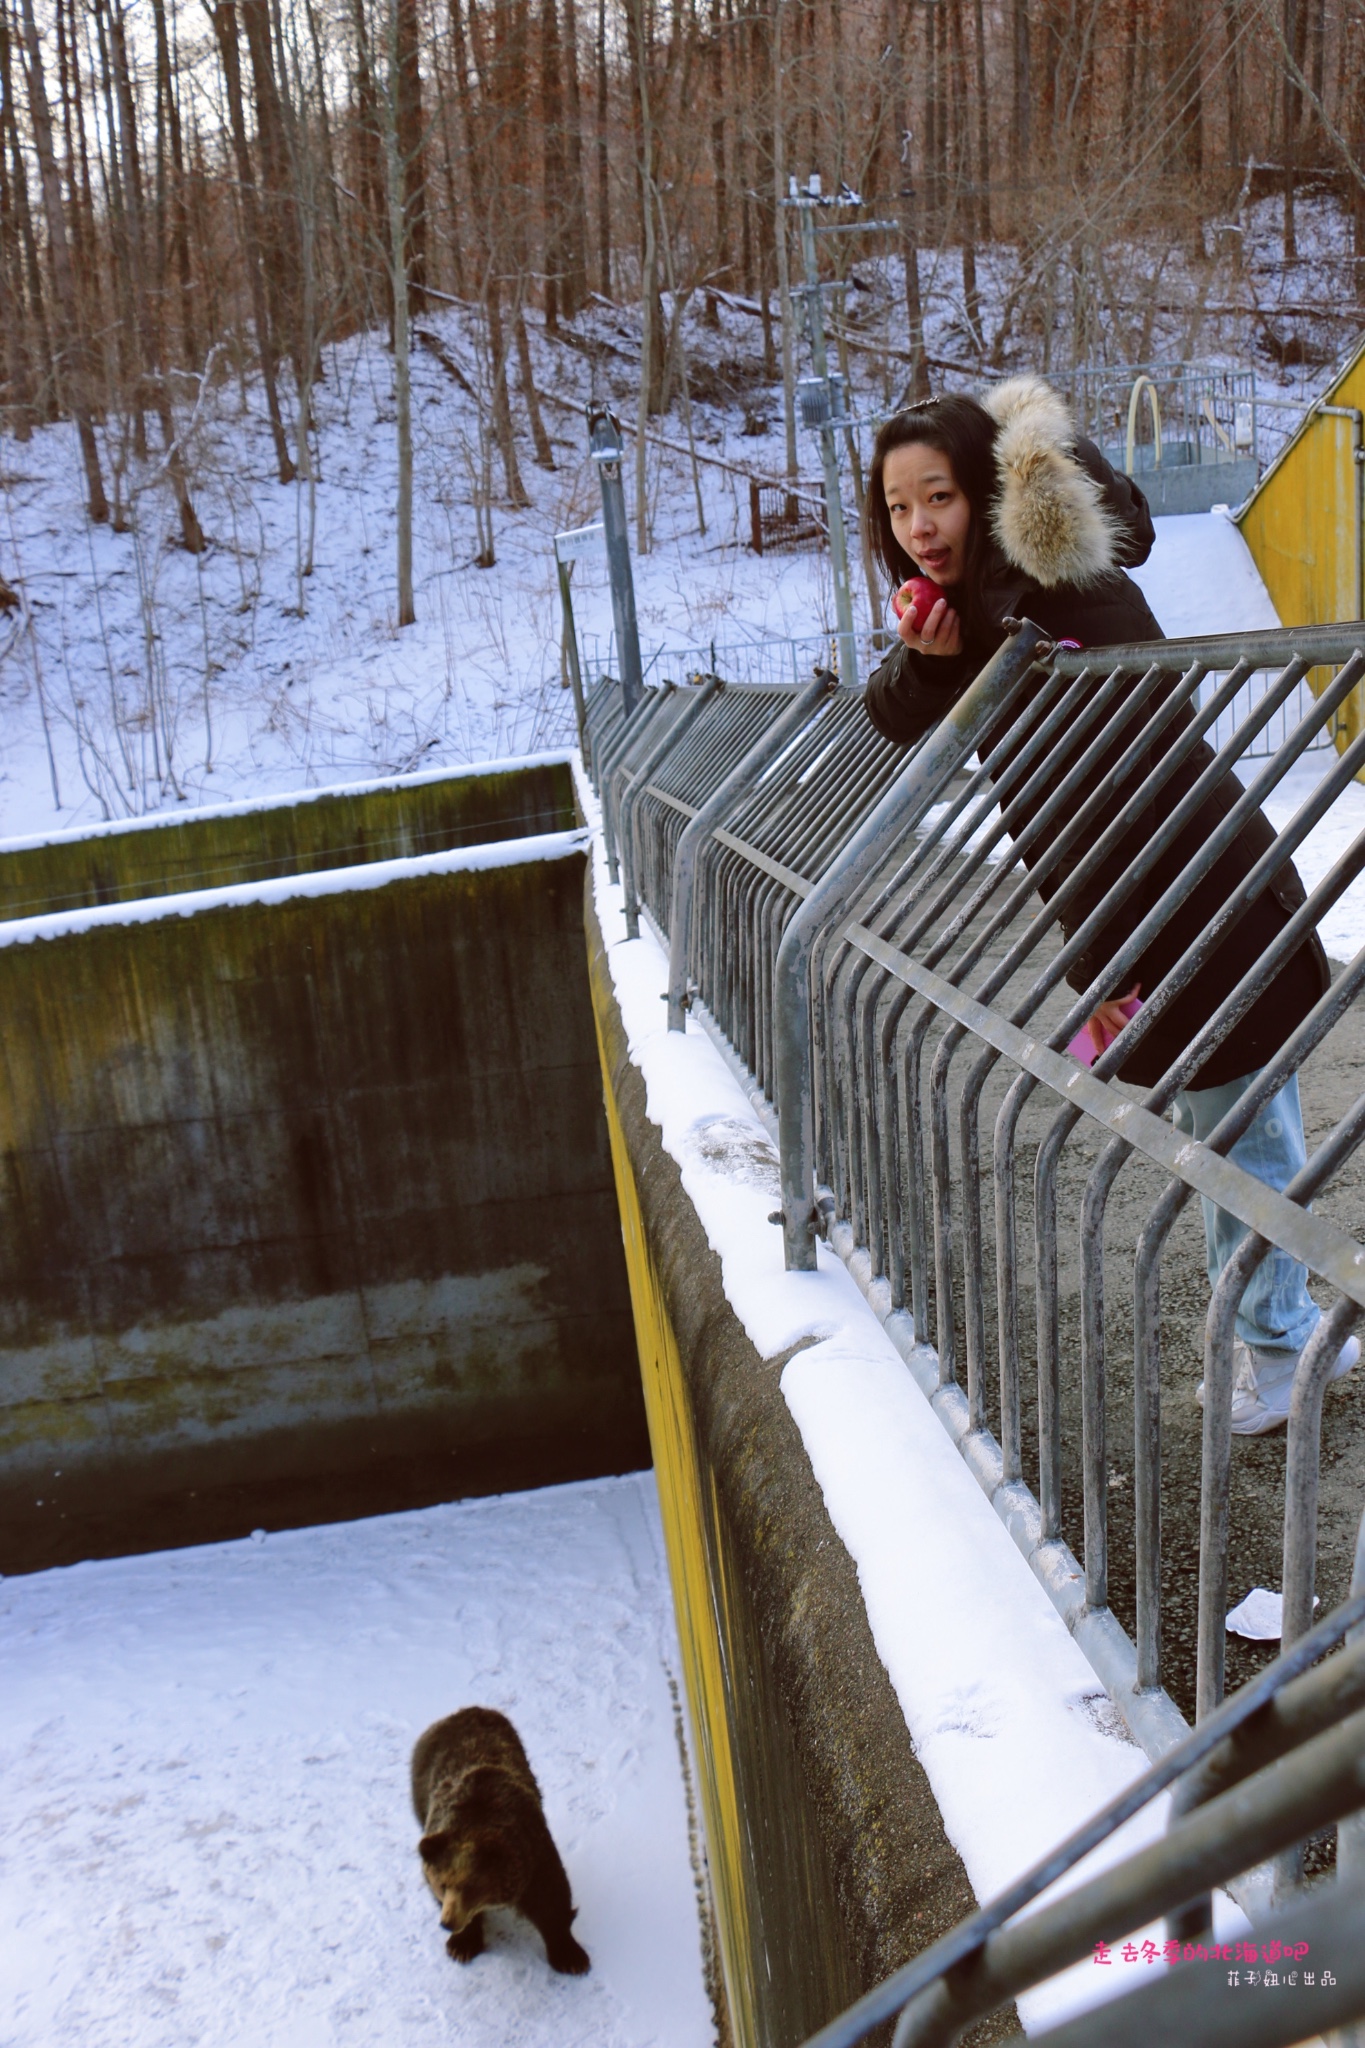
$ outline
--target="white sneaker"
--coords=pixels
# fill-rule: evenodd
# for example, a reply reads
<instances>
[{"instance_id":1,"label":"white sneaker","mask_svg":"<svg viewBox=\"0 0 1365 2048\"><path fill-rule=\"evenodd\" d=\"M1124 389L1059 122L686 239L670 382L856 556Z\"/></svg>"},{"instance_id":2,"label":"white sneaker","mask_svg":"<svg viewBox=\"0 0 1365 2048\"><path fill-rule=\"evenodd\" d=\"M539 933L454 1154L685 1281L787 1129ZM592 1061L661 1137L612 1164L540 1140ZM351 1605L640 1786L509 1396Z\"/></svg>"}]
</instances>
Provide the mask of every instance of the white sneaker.
<instances>
[{"instance_id":1,"label":"white sneaker","mask_svg":"<svg viewBox=\"0 0 1365 2048\"><path fill-rule=\"evenodd\" d=\"M1234 1342L1235 1373L1231 1425L1233 1435L1254 1436L1271 1432L1287 1424L1294 1374L1302 1353L1249 1347L1239 1339ZM1362 1355L1359 1340L1353 1335L1345 1340L1329 1378L1329 1384L1351 1371ZM1201 1380L1195 1392L1200 1407L1204 1402L1204 1384Z\"/></svg>"}]
</instances>

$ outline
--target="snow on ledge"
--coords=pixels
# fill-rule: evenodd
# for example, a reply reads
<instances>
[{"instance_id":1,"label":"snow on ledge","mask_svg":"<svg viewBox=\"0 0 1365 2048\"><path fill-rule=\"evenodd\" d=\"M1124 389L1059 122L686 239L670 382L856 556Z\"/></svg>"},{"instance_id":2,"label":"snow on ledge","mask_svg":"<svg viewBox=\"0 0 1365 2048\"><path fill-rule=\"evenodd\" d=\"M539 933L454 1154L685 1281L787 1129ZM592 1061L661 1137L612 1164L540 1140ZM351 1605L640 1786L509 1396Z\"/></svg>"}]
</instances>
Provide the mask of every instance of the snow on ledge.
<instances>
[{"instance_id":1,"label":"snow on ledge","mask_svg":"<svg viewBox=\"0 0 1365 2048\"><path fill-rule=\"evenodd\" d=\"M0 855L82 840L176 827L190 822L289 808L333 798L359 796L453 780L474 779L541 766L572 765L577 756L568 749L553 749L529 754L442 766L402 774L309 788L272 795L254 796L207 805L185 804L174 809L93 824L58 828L0 840Z\"/></svg>"},{"instance_id":2,"label":"snow on ledge","mask_svg":"<svg viewBox=\"0 0 1365 2048\"><path fill-rule=\"evenodd\" d=\"M594 900L632 1061L645 1081L647 1107L721 1265L726 1296L761 1358L806 1345L784 1368L781 1385L831 1518L856 1567L871 1630L951 1839L979 1902L995 1895L1143 1772L1148 1761L1127 1735L1101 1684L839 1258L821 1242L816 1273L786 1273L780 1232L767 1219L780 1200L777 1154L767 1130L721 1050L697 1026L670 1035L666 1022L667 959L644 922L639 940L626 940L622 890L609 881L598 800L578 769L580 803L592 829ZM1085 1961L1017 2001L1030 2033L1148 1979L1150 1964L1125 1965L1118 1953L1108 1968ZM1169 1803L1163 1795L1069 1876L1060 1891L1156 1838L1165 1828ZM1235 1940L1248 1926L1236 1908L1219 1896L1218 1939Z\"/></svg>"},{"instance_id":3,"label":"snow on ledge","mask_svg":"<svg viewBox=\"0 0 1365 2048\"><path fill-rule=\"evenodd\" d=\"M60 938L104 926L143 924L171 917L190 917L219 909L255 903L276 904L298 897L334 895L381 888L402 880L467 871L510 867L559 859L587 851L588 834L582 827L568 830L453 849L438 853L253 880L209 889L183 892L0 922L0 947Z\"/></svg>"}]
</instances>

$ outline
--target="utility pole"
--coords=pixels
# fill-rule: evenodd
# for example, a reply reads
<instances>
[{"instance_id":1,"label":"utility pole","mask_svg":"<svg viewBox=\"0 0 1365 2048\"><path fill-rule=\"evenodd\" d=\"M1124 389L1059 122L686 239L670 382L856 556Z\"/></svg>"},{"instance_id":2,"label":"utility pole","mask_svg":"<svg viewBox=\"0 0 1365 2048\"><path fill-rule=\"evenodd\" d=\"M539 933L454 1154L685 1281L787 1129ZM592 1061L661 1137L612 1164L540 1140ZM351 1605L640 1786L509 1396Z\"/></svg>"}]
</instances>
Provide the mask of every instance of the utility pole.
<instances>
[{"instance_id":1,"label":"utility pole","mask_svg":"<svg viewBox=\"0 0 1365 2048\"><path fill-rule=\"evenodd\" d=\"M806 282L802 292L814 375L799 382L803 425L818 429L824 476L826 512L832 564L841 682L856 686L858 679L857 651L840 480L837 437L841 428L848 431L844 378L829 375L815 221L816 209L823 203L819 175L811 173L806 193L799 192L794 176L784 205L798 211Z\"/></svg>"},{"instance_id":2,"label":"utility pole","mask_svg":"<svg viewBox=\"0 0 1365 2048\"><path fill-rule=\"evenodd\" d=\"M603 507L603 520L624 714L629 719L643 696L643 677L628 536L628 525L622 475L623 447L619 423L608 405L593 400L587 407L591 459L598 468ZM643 423L636 430L643 436Z\"/></svg>"}]
</instances>

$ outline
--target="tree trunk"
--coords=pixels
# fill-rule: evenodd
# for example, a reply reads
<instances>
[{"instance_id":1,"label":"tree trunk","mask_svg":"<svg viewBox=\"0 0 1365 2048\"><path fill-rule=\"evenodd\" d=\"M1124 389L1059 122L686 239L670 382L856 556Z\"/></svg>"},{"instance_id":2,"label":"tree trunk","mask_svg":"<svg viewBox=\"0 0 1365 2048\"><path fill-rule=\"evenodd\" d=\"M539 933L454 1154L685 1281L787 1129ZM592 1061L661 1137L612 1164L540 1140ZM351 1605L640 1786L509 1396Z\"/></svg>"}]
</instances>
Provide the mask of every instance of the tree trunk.
<instances>
[{"instance_id":1,"label":"tree trunk","mask_svg":"<svg viewBox=\"0 0 1365 2048\"><path fill-rule=\"evenodd\" d=\"M297 471L288 451L278 399L276 350L264 279L264 257L257 189L247 141L242 92L237 21L232 0L216 0L211 16L220 53L229 112L229 120L240 191L244 243L243 254L250 284L260 366L280 483L291 483Z\"/></svg>"},{"instance_id":2,"label":"tree trunk","mask_svg":"<svg viewBox=\"0 0 1365 2048\"><path fill-rule=\"evenodd\" d=\"M1011 0L1013 116L1010 139L1011 181L1015 189L1015 203L1018 208L1032 168L1031 122L1032 94L1031 71L1031 36L1028 0Z\"/></svg>"},{"instance_id":3,"label":"tree trunk","mask_svg":"<svg viewBox=\"0 0 1365 2048\"><path fill-rule=\"evenodd\" d=\"M900 239L904 268L904 289L911 364L906 390L912 402L931 395L924 339L923 314L918 274L917 215L906 96L907 64L896 63L891 110L897 148L898 186L898 211L901 227ZM909 49L909 35L900 22L898 0L886 0L886 41L893 50Z\"/></svg>"},{"instance_id":4,"label":"tree trunk","mask_svg":"<svg viewBox=\"0 0 1365 2048\"><path fill-rule=\"evenodd\" d=\"M86 481L88 513L94 523L108 522L109 514L90 412L88 358L79 320L59 177L53 148L52 127L32 0L21 0L22 24L26 52L29 110L44 196L49 255L55 292L70 351L68 402L76 424Z\"/></svg>"},{"instance_id":5,"label":"tree trunk","mask_svg":"<svg viewBox=\"0 0 1365 2048\"><path fill-rule=\"evenodd\" d=\"M972 176L972 140L968 110L971 98L968 86L963 17L966 0L947 0L949 12L950 62L948 75L951 82L949 100L954 113L953 162L955 204L960 205L963 291L967 321L978 350L983 344L976 264L976 210Z\"/></svg>"},{"instance_id":6,"label":"tree trunk","mask_svg":"<svg viewBox=\"0 0 1365 2048\"><path fill-rule=\"evenodd\" d=\"M1283 260L1287 262L1297 260L1296 191L1303 101L1300 88L1285 64L1282 79L1282 124L1284 180L1283 215ZM1282 23L1285 47L1301 72L1306 40L1305 0L1284 0Z\"/></svg>"},{"instance_id":7,"label":"tree trunk","mask_svg":"<svg viewBox=\"0 0 1365 2048\"><path fill-rule=\"evenodd\" d=\"M538 464L549 471L557 469L552 448L545 426L534 381L534 371L522 307L518 306L515 313L514 334L521 376L522 391L532 431L533 443Z\"/></svg>"},{"instance_id":8,"label":"tree trunk","mask_svg":"<svg viewBox=\"0 0 1365 2048\"><path fill-rule=\"evenodd\" d=\"M520 473L507 386L507 351L501 311L499 283L495 276L488 284L487 315L492 366L492 407L495 434L503 464L509 504L517 508L525 507L529 501Z\"/></svg>"},{"instance_id":9,"label":"tree trunk","mask_svg":"<svg viewBox=\"0 0 1365 2048\"><path fill-rule=\"evenodd\" d=\"M795 382L794 343L784 202L788 195L785 140L786 103L784 89L784 0L772 0L771 31L772 55L771 99L772 108L773 226L780 313L786 473L794 479L799 471L795 416Z\"/></svg>"},{"instance_id":10,"label":"tree trunk","mask_svg":"<svg viewBox=\"0 0 1365 2048\"><path fill-rule=\"evenodd\" d=\"M565 235L563 257L564 268L560 296L562 314L572 319L581 309L587 298L587 206L583 156L583 119L578 62L578 24L576 0L564 0L563 36L561 44L567 114L565 162L566 192L564 207Z\"/></svg>"},{"instance_id":11,"label":"tree trunk","mask_svg":"<svg viewBox=\"0 0 1365 2048\"><path fill-rule=\"evenodd\" d=\"M22 232L10 169L10 135L13 98L11 52L7 18L0 12L0 333L4 333L5 373L14 397L12 415L16 440L24 443L31 438L34 419L33 348L24 296Z\"/></svg>"},{"instance_id":12,"label":"tree trunk","mask_svg":"<svg viewBox=\"0 0 1365 2048\"><path fill-rule=\"evenodd\" d=\"M976 146L976 171L977 191L976 228L980 239L988 244L993 237L990 201L990 100L988 95L987 52L983 0L973 0L975 56Z\"/></svg>"},{"instance_id":13,"label":"tree trunk","mask_svg":"<svg viewBox=\"0 0 1365 2048\"><path fill-rule=\"evenodd\" d=\"M124 172L123 185L128 245L132 258L132 288L142 375L152 385L151 398L159 420L166 457L166 472L177 504L183 545L192 555L203 552L205 541L191 498L159 354L156 330L149 302L148 282L152 270L146 243L143 185L137 149L136 120L122 14L115 0L110 14L110 39L120 123Z\"/></svg>"},{"instance_id":14,"label":"tree trunk","mask_svg":"<svg viewBox=\"0 0 1365 2048\"><path fill-rule=\"evenodd\" d=\"M366 256L378 259L377 268L369 273L379 281L380 311L388 326L392 326L391 273L388 256L387 185L383 166L378 99L365 22L364 0L351 0L356 56L358 183Z\"/></svg>"},{"instance_id":15,"label":"tree trunk","mask_svg":"<svg viewBox=\"0 0 1365 2048\"><path fill-rule=\"evenodd\" d=\"M544 243L544 313L547 332L557 333L561 288L565 273L564 232L565 162L561 68L557 0L540 0L541 28L540 70L541 74L540 121L542 143Z\"/></svg>"},{"instance_id":16,"label":"tree trunk","mask_svg":"<svg viewBox=\"0 0 1365 2048\"><path fill-rule=\"evenodd\" d=\"M1244 160L1242 85L1243 70L1241 37L1242 31L1241 9L1243 0L1222 0L1226 44L1225 73L1227 156L1229 167L1239 170Z\"/></svg>"},{"instance_id":17,"label":"tree trunk","mask_svg":"<svg viewBox=\"0 0 1365 2048\"><path fill-rule=\"evenodd\" d=\"M402 175L401 198L404 227L404 260L409 314L419 314L427 305L428 228L426 192L425 124L419 56L419 27L417 0L394 0L396 20L398 65L396 138Z\"/></svg>"},{"instance_id":18,"label":"tree trunk","mask_svg":"<svg viewBox=\"0 0 1365 2048\"><path fill-rule=\"evenodd\" d=\"M411 404L409 296L407 270L410 244L405 199L406 165L402 146L404 41L400 20L403 0L390 0L388 75L384 109L393 319L393 351L397 472L396 539L397 622L400 629L415 623L412 547L413 471Z\"/></svg>"},{"instance_id":19,"label":"tree trunk","mask_svg":"<svg viewBox=\"0 0 1365 2048\"><path fill-rule=\"evenodd\" d=\"M726 159L725 72L722 33L721 0L711 0L708 54L712 107L710 139L714 196L714 251L711 271L717 279L729 279L729 194ZM708 302L714 316L715 299L709 296Z\"/></svg>"},{"instance_id":20,"label":"tree trunk","mask_svg":"<svg viewBox=\"0 0 1365 2048\"><path fill-rule=\"evenodd\" d=\"M599 289L603 297L610 299L612 294L611 249L610 176L608 136L609 110L609 86L606 32L606 0L598 0L596 51L596 138Z\"/></svg>"},{"instance_id":21,"label":"tree trunk","mask_svg":"<svg viewBox=\"0 0 1365 2048\"><path fill-rule=\"evenodd\" d=\"M167 230L171 254L178 280L181 342L187 364L196 364L200 357L198 325L195 315L185 157L182 127L167 32L164 0L153 0L158 92L164 115L170 158Z\"/></svg>"},{"instance_id":22,"label":"tree trunk","mask_svg":"<svg viewBox=\"0 0 1365 2048\"><path fill-rule=\"evenodd\" d=\"M292 360L298 380L308 374L300 338L300 291L299 234L293 172L273 54L268 0L237 0L251 67L262 172L258 208L270 313L277 347Z\"/></svg>"}]
</instances>

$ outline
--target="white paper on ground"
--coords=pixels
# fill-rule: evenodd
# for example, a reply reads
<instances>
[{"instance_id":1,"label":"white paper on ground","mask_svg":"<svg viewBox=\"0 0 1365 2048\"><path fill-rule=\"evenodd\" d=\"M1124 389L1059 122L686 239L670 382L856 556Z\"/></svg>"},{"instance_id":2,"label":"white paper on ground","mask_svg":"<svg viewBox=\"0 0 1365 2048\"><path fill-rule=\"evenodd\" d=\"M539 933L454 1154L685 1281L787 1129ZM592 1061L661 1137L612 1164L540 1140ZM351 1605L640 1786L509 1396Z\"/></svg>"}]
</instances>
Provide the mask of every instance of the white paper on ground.
<instances>
[{"instance_id":1,"label":"white paper on ground","mask_svg":"<svg viewBox=\"0 0 1365 2048\"><path fill-rule=\"evenodd\" d=\"M1265 1588L1257 1587L1251 1590L1242 1602L1226 1616L1226 1630L1253 1641L1279 1641L1282 1635L1283 1595ZM1314 1608L1321 1604L1315 1595Z\"/></svg>"}]
</instances>

